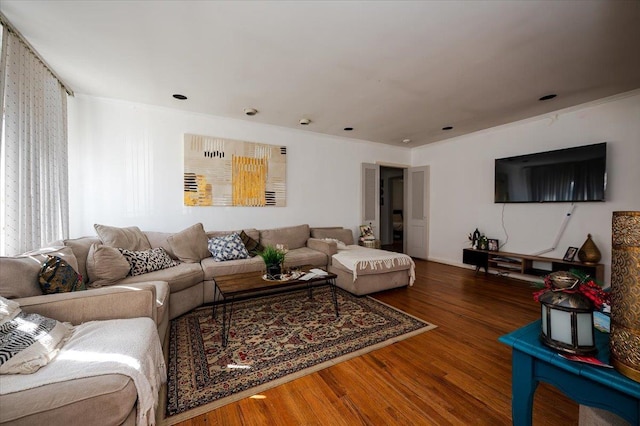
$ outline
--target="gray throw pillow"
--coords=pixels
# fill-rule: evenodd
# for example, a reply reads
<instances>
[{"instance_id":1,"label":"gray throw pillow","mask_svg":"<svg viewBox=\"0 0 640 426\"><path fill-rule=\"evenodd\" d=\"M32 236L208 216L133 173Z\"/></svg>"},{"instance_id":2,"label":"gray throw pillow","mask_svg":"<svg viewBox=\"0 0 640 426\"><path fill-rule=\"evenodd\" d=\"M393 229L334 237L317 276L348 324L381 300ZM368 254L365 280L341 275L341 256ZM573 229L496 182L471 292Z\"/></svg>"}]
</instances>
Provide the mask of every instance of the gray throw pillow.
<instances>
[{"instance_id":1,"label":"gray throw pillow","mask_svg":"<svg viewBox=\"0 0 640 426\"><path fill-rule=\"evenodd\" d=\"M121 248L129 250L146 250L152 248L145 234L137 227L130 227L120 228L97 224L95 224L94 227L103 244L115 248Z\"/></svg>"},{"instance_id":2,"label":"gray throw pillow","mask_svg":"<svg viewBox=\"0 0 640 426\"><path fill-rule=\"evenodd\" d=\"M264 247L257 241L251 237L243 230L240 234L240 237L245 247L248 252L250 257L254 257L255 256L264 250Z\"/></svg>"},{"instance_id":3,"label":"gray throw pillow","mask_svg":"<svg viewBox=\"0 0 640 426\"><path fill-rule=\"evenodd\" d=\"M211 256L208 250L208 240L207 235L201 223L198 223L173 235L168 238L169 243L173 252L180 261L187 263L197 263L206 258Z\"/></svg>"},{"instance_id":4,"label":"gray throw pillow","mask_svg":"<svg viewBox=\"0 0 640 426\"><path fill-rule=\"evenodd\" d=\"M96 287L113 284L125 278L129 273L131 266L120 251L116 248L96 243L93 243L90 248L86 264L90 282L92 287Z\"/></svg>"}]
</instances>

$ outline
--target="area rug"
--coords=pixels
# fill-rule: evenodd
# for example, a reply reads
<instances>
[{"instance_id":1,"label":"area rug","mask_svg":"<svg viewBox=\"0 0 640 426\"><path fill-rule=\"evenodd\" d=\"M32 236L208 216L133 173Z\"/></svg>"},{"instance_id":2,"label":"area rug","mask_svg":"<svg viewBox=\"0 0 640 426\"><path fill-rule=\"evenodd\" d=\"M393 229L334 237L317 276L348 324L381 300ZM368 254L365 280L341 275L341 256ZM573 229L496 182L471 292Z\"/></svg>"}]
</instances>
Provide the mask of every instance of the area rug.
<instances>
[{"instance_id":1,"label":"area rug","mask_svg":"<svg viewBox=\"0 0 640 426\"><path fill-rule=\"evenodd\" d=\"M190 418L346 360L436 327L370 297L357 297L337 288L337 293L340 316L336 317L329 287L315 289L311 300L305 290L241 301L234 304L228 344L226 348L221 344L221 321L222 309L218 306L214 322L211 307L195 310L171 321L168 371L166 423L171 424Z\"/></svg>"}]
</instances>

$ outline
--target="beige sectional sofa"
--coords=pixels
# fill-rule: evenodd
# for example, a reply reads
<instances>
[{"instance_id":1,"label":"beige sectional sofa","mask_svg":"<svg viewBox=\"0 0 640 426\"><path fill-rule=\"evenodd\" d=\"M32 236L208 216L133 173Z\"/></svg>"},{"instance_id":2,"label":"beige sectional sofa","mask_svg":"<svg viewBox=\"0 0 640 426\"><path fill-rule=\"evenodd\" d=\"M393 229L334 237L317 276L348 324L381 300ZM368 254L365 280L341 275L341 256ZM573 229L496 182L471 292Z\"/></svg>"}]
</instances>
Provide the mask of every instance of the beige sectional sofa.
<instances>
[{"instance_id":1,"label":"beige sectional sofa","mask_svg":"<svg viewBox=\"0 0 640 426\"><path fill-rule=\"evenodd\" d=\"M143 232L136 228L117 228L95 225L98 235L56 242L39 253L0 259L0 296L17 301L23 310L78 325L86 321L140 317L150 317L156 322L159 340L165 344L169 321L199 306L216 301L215 278L224 275L264 270L264 263L259 256L236 260L216 261L210 255L207 245L209 239L240 231L205 231L200 223L177 233ZM131 379L125 376L114 375L79 379L1 396L0 409L0 424L77 424L78 416L87 424L135 424L137 392ZM406 285L406 271L392 271L379 278L374 272L361 274L357 281L339 265L332 265L332 257L337 251L337 239L353 245L352 230L340 228L312 228L306 225L261 230L245 229L244 234L264 246L282 244L288 247L285 266L311 265L328 269L338 275L338 285L356 294L366 294L395 286ZM39 269L47 254L63 257L83 278L88 291L42 295L36 279ZM156 249L161 247L176 262L175 266L134 276L127 275L127 265L123 270L118 248L139 249Z\"/></svg>"},{"instance_id":2,"label":"beige sectional sofa","mask_svg":"<svg viewBox=\"0 0 640 426\"><path fill-rule=\"evenodd\" d=\"M135 425L137 415L137 390L131 378L120 374L108 374L55 383L18 392L0 395L0 424L5 425L25 426L36 425L65 426L79 424L94 425ZM23 311L38 314L77 325L90 321L99 321L113 319L147 317L157 321L156 298L156 284L167 284L154 282L137 286L133 292L131 288L117 286L79 292L29 297L19 299Z\"/></svg>"},{"instance_id":3,"label":"beige sectional sofa","mask_svg":"<svg viewBox=\"0 0 640 426\"><path fill-rule=\"evenodd\" d=\"M144 238L151 248L162 247L179 265L135 276L118 277L118 259L113 260L113 252L105 249L105 244L126 245L130 248L139 247L139 241L111 239L107 232L119 233L121 229L105 227L99 228L103 238L86 237L55 242L48 248L20 256L0 258L0 295L19 303L23 311L42 315L76 325L89 321L141 317L151 317L156 323L160 342L165 341L170 320L206 303L215 301L215 276L261 270L265 267L260 257L217 262L211 258L207 248L208 239L234 232L230 231L205 232L201 224L197 224L178 233L144 232ZM114 374L107 376L84 378L0 396L0 424L42 424L59 425L78 424L79 415L84 424L135 424L137 392L132 380L125 376ZM247 229L246 234L263 244L285 244L289 250L286 260L288 266L312 265L326 268L329 257L323 251L329 246L322 241L312 241L308 224L290 227L263 230ZM42 295L37 279L40 267L47 255L59 256L69 263L83 278L88 290Z\"/></svg>"}]
</instances>

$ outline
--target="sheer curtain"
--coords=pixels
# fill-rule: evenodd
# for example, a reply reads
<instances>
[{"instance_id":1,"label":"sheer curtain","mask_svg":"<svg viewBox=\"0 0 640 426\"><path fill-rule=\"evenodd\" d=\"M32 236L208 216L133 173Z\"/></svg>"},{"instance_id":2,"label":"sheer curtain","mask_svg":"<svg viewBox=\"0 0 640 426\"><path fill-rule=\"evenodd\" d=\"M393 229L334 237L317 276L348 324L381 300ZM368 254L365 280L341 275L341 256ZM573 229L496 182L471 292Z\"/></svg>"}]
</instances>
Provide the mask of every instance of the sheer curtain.
<instances>
[{"instance_id":1,"label":"sheer curtain","mask_svg":"<svg viewBox=\"0 0 640 426\"><path fill-rule=\"evenodd\" d=\"M2 37L2 53L0 67L0 103L3 110L0 165L2 208L0 215L1 228L0 251L2 255L13 255L37 248L49 242L67 237L69 225L67 153L67 93L59 81L19 37L4 27Z\"/></svg>"}]
</instances>

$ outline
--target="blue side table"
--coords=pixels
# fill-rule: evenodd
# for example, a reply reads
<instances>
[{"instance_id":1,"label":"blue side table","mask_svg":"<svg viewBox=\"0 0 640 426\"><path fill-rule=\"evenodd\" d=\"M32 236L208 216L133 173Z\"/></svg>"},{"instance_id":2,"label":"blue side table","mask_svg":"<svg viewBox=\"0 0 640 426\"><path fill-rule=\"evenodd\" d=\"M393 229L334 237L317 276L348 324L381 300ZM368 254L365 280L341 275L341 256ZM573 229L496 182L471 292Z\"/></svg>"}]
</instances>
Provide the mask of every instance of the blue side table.
<instances>
[{"instance_id":1,"label":"blue side table","mask_svg":"<svg viewBox=\"0 0 640 426\"><path fill-rule=\"evenodd\" d=\"M539 338L541 325L539 320L510 333L500 337L499 341L512 347L512 411L513 425L532 425L533 396L539 381L548 383L558 388L567 396L581 404L611 411L634 425L640 424L640 384L622 375L613 369L594 366L564 359L554 350L542 344ZM596 330L595 332L598 360L609 363L609 335Z\"/></svg>"}]
</instances>

